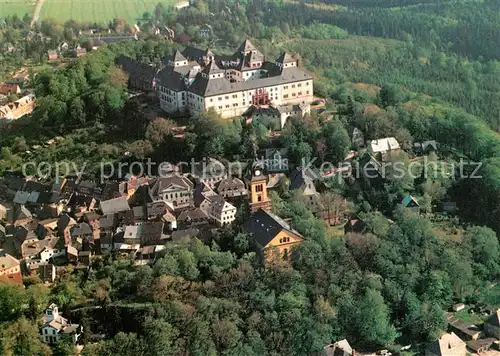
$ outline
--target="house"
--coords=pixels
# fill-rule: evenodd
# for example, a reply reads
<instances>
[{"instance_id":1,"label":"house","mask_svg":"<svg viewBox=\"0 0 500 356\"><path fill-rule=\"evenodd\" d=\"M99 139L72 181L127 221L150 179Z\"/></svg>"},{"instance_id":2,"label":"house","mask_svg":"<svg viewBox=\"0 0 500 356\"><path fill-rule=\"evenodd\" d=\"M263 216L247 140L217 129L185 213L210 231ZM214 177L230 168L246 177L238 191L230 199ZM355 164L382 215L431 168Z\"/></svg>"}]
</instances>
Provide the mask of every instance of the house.
<instances>
[{"instance_id":1,"label":"house","mask_svg":"<svg viewBox=\"0 0 500 356\"><path fill-rule=\"evenodd\" d=\"M57 228L58 236L63 237L65 242L65 245L69 244L71 240L71 230L72 226L76 225L76 221L71 217L67 214L62 214L59 218L57 222Z\"/></svg>"},{"instance_id":2,"label":"house","mask_svg":"<svg viewBox=\"0 0 500 356\"><path fill-rule=\"evenodd\" d=\"M204 183L213 189L217 183L228 177L228 173L226 168L223 163L218 160L214 158L209 157L205 157L202 161L196 162L191 166L192 170L191 175L196 182L200 184Z\"/></svg>"},{"instance_id":3,"label":"house","mask_svg":"<svg viewBox=\"0 0 500 356\"><path fill-rule=\"evenodd\" d=\"M20 86L16 84L12 84L7 83L0 85L0 94L5 95L14 94L18 95L22 93Z\"/></svg>"},{"instance_id":4,"label":"house","mask_svg":"<svg viewBox=\"0 0 500 356\"><path fill-rule=\"evenodd\" d=\"M124 211L130 210L130 206L129 205L126 197L120 197L112 199L103 201L100 202L100 208L103 214L104 215L108 215Z\"/></svg>"},{"instance_id":5,"label":"house","mask_svg":"<svg viewBox=\"0 0 500 356\"><path fill-rule=\"evenodd\" d=\"M178 223L180 228L192 226L196 226L205 225L209 223L209 216L202 209L198 208L194 208L192 209L188 209L181 212L177 218Z\"/></svg>"},{"instance_id":6,"label":"house","mask_svg":"<svg viewBox=\"0 0 500 356\"><path fill-rule=\"evenodd\" d=\"M213 35L213 31L212 26L208 24L203 24L205 25L200 26L199 33L200 37L210 37Z\"/></svg>"},{"instance_id":7,"label":"house","mask_svg":"<svg viewBox=\"0 0 500 356\"><path fill-rule=\"evenodd\" d=\"M442 335L436 340L428 345L425 352L425 356L466 356L466 344L455 334L453 332L449 333L446 333Z\"/></svg>"},{"instance_id":8,"label":"house","mask_svg":"<svg viewBox=\"0 0 500 356\"><path fill-rule=\"evenodd\" d=\"M67 42L63 42L58 46L58 50L61 52L63 52L68 51L69 47L69 46Z\"/></svg>"},{"instance_id":9,"label":"house","mask_svg":"<svg viewBox=\"0 0 500 356\"><path fill-rule=\"evenodd\" d=\"M124 72L128 74L128 85L130 89L134 89L149 92L154 92L155 88L155 77L156 71L154 67L139 62L129 57L125 56L119 56L116 61L117 64Z\"/></svg>"},{"instance_id":10,"label":"house","mask_svg":"<svg viewBox=\"0 0 500 356\"><path fill-rule=\"evenodd\" d=\"M272 131L279 131L283 128L284 124L282 121L281 116L279 109L269 105L261 106L255 105L251 105L242 115L246 120L247 124L251 123L254 124L259 124L264 126L268 129Z\"/></svg>"},{"instance_id":11,"label":"house","mask_svg":"<svg viewBox=\"0 0 500 356\"><path fill-rule=\"evenodd\" d=\"M383 138L375 140L370 141L368 149L373 156L380 161L388 161L392 157L397 156L400 152L400 146L398 141L393 137L386 137L388 138Z\"/></svg>"},{"instance_id":12,"label":"house","mask_svg":"<svg viewBox=\"0 0 500 356\"><path fill-rule=\"evenodd\" d=\"M357 167L356 177L362 178L366 183L372 187L377 188L383 187L384 180L384 176L383 172L382 165L375 157L368 153L365 153L359 160Z\"/></svg>"},{"instance_id":13,"label":"house","mask_svg":"<svg viewBox=\"0 0 500 356\"><path fill-rule=\"evenodd\" d=\"M65 247L63 241L58 238L53 236L50 236L42 240L37 239L39 238L30 238L25 240L21 245L21 255L24 259L25 262L28 267L32 264L41 263L48 263L52 259L57 257L64 256L66 252Z\"/></svg>"},{"instance_id":14,"label":"house","mask_svg":"<svg viewBox=\"0 0 500 356\"><path fill-rule=\"evenodd\" d=\"M323 351L322 356L351 356L356 355L354 351L351 347L346 339L344 339L337 342L328 345L323 348Z\"/></svg>"},{"instance_id":15,"label":"house","mask_svg":"<svg viewBox=\"0 0 500 356\"><path fill-rule=\"evenodd\" d=\"M87 49L79 46L72 51L72 56L76 58L78 58L86 55L87 53Z\"/></svg>"},{"instance_id":16,"label":"house","mask_svg":"<svg viewBox=\"0 0 500 356\"><path fill-rule=\"evenodd\" d=\"M355 148L361 148L365 146L364 134L363 133L359 128L354 127L352 131L352 143Z\"/></svg>"},{"instance_id":17,"label":"house","mask_svg":"<svg viewBox=\"0 0 500 356\"><path fill-rule=\"evenodd\" d=\"M292 228L287 222L275 215L267 211L260 209L249 217L246 221L243 226L244 231L251 235L258 247L262 250L265 260L269 262L278 259L289 260L292 249L303 241L302 235Z\"/></svg>"},{"instance_id":18,"label":"house","mask_svg":"<svg viewBox=\"0 0 500 356\"><path fill-rule=\"evenodd\" d=\"M437 152L438 148L437 142L434 140L429 140L427 141L419 142L415 142L413 145L413 150L416 155L424 155L428 154L432 152Z\"/></svg>"},{"instance_id":19,"label":"house","mask_svg":"<svg viewBox=\"0 0 500 356\"><path fill-rule=\"evenodd\" d=\"M19 99L6 105L0 107L0 119L12 120L16 120L24 116L32 113L34 109L36 104L35 95L31 93Z\"/></svg>"},{"instance_id":20,"label":"house","mask_svg":"<svg viewBox=\"0 0 500 356\"><path fill-rule=\"evenodd\" d=\"M446 317L449 328L452 331L463 340L469 341L478 339L483 336L482 330L478 326L468 323L467 323L462 320L455 317L452 313L448 313Z\"/></svg>"},{"instance_id":21,"label":"house","mask_svg":"<svg viewBox=\"0 0 500 356\"><path fill-rule=\"evenodd\" d=\"M73 212L75 215L79 213L83 213L94 210L97 203L96 199L91 195L85 194L75 191L70 197L66 204L65 208L67 212Z\"/></svg>"},{"instance_id":22,"label":"house","mask_svg":"<svg viewBox=\"0 0 500 356\"><path fill-rule=\"evenodd\" d=\"M32 221L33 217L30 211L30 210L23 205L19 206L20 205L15 205L13 210L14 216L14 225L17 226L24 225Z\"/></svg>"},{"instance_id":23,"label":"house","mask_svg":"<svg viewBox=\"0 0 500 356\"><path fill-rule=\"evenodd\" d=\"M2 220L6 220L7 218L7 209L5 205L0 204L0 221Z\"/></svg>"},{"instance_id":24,"label":"house","mask_svg":"<svg viewBox=\"0 0 500 356\"><path fill-rule=\"evenodd\" d=\"M155 200L163 200L171 204L175 210L188 207L193 204L193 192L194 184L187 178L179 174L175 173L166 177L159 177L152 183L151 190L151 194Z\"/></svg>"},{"instance_id":25,"label":"house","mask_svg":"<svg viewBox=\"0 0 500 356\"><path fill-rule=\"evenodd\" d=\"M412 195L408 194L402 199L401 203L405 208L412 211L417 213L420 211L420 207L418 201Z\"/></svg>"},{"instance_id":26,"label":"house","mask_svg":"<svg viewBox=\"0 0 500 356\"><path fill-rule=\"evenodd\" d=\"M248 195L248 191L243 181L233 176L229 176L219 182L216 186L216 190L218 194L225 198L232 198L246 196Z\"/></svg>"},{"instance_id":27,"label":"house","mask_svg":"<svg viewBox=\"0 0 500 356\"><path fill-rule=\"evenodd\" d=\"M289 161L287 155L288 151L285 149L280 149L272 148L270 149L266 149L260 152L259 157L262 162L258 162L264 164L265 171L269 174L284 173L289 171L291 167L290 166Z\"/></svg>"},{"instance_id":28,"label":"house","mask_svg":"<svg viewBox=\"0 0 500 356\"><path fill-rule=\"evenodd\" d=\"M183 240L198 237L200 233L200 230L194 227L189 227L188 229L182 230L174 231L171 236L172 241L175 242L179 242Z\"/></svg>"},{"instance_id":29,"label":"house","mask_svg":"<svg viewBox=\"0 0 500 356\"><path fill-rule=\"evenodd\" d=\"M14 284L23 285L20 264L19 260L7 253L0 255L0 284Z\"/></svg>"},{"instance_id":30,"label":"house","mask_svg":"<svg viewBox=\"0 0 500 356\"><path fill-rule=\"evenodd\" d=\"M499 339L500 339L500 309L497 310L497 311L490 316L484 325L484 330L486 335L492 337Z\"/></svg>"},{"instance_id":31,"label":"house","mask_svg":"<svg viewBox=\"0 0 500 356\"><path fill-rule=\"evenodd\" d=\"M77 343L83 331L82 327L77 324L73 324L59 314L57 305L51 304L46 310L43 319L44 324L40 330L40 337L42 342L49 344L54 344L63 339L69 339L73 344Z\"/></svg>"},{"instance_id":32,"label":"house","mask_svg":"<svg viewBox=\"0 0 500 356\"><path fill-rule=\"evenodd\" d=\"M55 281L56 275L56 269L54 265L52 264L40 264L38 267L37 274L41 281L45 283L52 283Z\"/></svg>"},{"instance_id":33,"label":"house","mask_svg":"<svg viewBox=\"0 0 500 356\"><path fill-rule=\"evenodd\" d=\"M48 59L49 61L53 61L57 60L59 56L58 55L57 51L55 50L48 50L47 53Z\"/></svg>"},{"instance_id":34,"label":"house","mask_svg":"<svg viewBox=\"0 0 500 356\"><path fill-rule=\"evenodd\" d=\"M202 196L198 205L210 218L216 225L220 227L229 224L235 220L237 211L236 207L229 203L221 196L212 191L209 193L201 193Z\"/></svg>"},{"instance_id":35,"label":"house","mask_svg":"<svg viewBox=\"0 0 500 356\"><path fill-rule=\"evenodd\" d=\"M322 207L320 199L320 195L317 191L311 174L308 174L308 169L303 169L299 167L292 172L290 176L290 182L289 189L296 192L296 196L306 204L312 211L317 212L321 211Z\"/></svg>"},{"instance_id":36,"label":"house","mask_svg":"<svg viewBox=\"0 0 500 356\"><path fill-rule=\"evenodd\" d=\"M310 107L310 103L304 101L297 104L282 105L276 106L280 114L280 129L283 129L286 123L290 118L294 117L303 118L306 114L310 114L311 110Z\"/></svg>"},{"instance_id":37,"label":"house","mask_svg":"<svg viewBox=\"0 0 500 356\"><path fill-rule=\"evenodd\" d=\"M344 227L344 232L345 234L352 233L363 233L367 228L367 224L362 220L356 216L352 216L347 222Z\"/></svg>"}]
</instances>

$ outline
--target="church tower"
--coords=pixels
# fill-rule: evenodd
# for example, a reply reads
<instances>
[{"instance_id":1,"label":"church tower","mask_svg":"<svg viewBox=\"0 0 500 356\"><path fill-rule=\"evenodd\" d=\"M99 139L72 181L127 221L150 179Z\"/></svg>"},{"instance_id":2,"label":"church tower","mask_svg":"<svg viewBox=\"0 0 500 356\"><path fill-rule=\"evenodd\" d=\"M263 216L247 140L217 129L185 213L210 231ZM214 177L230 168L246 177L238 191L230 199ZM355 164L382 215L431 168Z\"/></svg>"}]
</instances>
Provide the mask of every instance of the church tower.
<instances>
[{"instance_id":1,"label":"church tower","mask_svg":"<svg viewBox=\"0 0 500 356\"><path fill-rule=\"evenodd\" d=\"M271 209L271 202L268 197L267 192L267 176L260 167L252 167L252 173L251 178L249 182L250 210L252 213L257 211L261 209L268 211Z\"/></svg>"}]
</instances>

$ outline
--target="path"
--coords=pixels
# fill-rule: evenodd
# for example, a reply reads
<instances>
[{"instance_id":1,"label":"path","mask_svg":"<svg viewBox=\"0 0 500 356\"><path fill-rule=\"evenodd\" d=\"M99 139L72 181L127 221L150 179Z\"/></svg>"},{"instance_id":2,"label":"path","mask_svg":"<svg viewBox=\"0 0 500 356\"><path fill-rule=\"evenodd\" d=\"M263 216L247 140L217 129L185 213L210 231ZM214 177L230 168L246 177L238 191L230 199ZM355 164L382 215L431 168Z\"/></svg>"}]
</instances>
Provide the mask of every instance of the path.
<instances>
[{"instance_id":1,"label":"path","mask_svg":"<svg viewBox=\"0 0 500 356\"><path fill-rule=\"evenodd\" d=\"M31 26L32 26L37 22L39 18L41 10L45 1L46 0L38 0L35 6L33 14L33 18L31 22Z\"/></svg>"}]
</instances>

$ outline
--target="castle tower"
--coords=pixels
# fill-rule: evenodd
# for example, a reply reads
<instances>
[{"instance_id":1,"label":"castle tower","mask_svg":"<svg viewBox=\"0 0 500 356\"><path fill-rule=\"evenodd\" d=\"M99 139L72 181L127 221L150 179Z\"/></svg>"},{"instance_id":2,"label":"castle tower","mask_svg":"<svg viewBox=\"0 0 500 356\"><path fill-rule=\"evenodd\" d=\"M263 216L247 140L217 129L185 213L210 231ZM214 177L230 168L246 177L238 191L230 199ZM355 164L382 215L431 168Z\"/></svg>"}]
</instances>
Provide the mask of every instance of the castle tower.
<instances>
[{"instance_id":1,"label":"castle tower","mask_svg":"<svg viewBox=\"0 0 500 356\"><path fill-rule=\"evenodd\" d=\"M262 209L268 211L271 209L271 202L268 197L267 190L267 176L260 167L254 167L252 170L252 174L249 183L250 210L252 213Z\"/></svg>"}]
</instances>

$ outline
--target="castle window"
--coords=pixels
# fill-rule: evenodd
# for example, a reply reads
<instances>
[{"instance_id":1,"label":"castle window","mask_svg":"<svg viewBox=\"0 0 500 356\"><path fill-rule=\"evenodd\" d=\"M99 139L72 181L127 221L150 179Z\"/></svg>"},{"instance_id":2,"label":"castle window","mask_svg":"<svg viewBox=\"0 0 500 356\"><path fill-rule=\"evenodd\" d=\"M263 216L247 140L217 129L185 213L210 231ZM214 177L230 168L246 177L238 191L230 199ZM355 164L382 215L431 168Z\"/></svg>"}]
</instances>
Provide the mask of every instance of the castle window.
<instances>
[{"instance_id":1,"label":"castle window","mask_svg":"<svg viewBox=\"0 0 500 356\"><path fill-rule=\"evenodd\" d=\"M261 202L262 200L262 196L259 195L257 200L259 201L257 202Z\"/></svg>"},{"instance_id":2,"label":"castle window","mask_svg":"<svg viewBox=\"0 0 500 356\"><path fill-rule=\"evenodd\" d=\"M286 99L287 97L288 99L288 94L286 94L282 97Z\"/></svg>"},{"instance_id":3,"label":"castle window","mask_svg":"<svg viewBox=\"0 0 500 356\"><path fill-rule=\"evenodd\" d=\"M262 192L263 190L263 185L261 184L259 185L257 185L256 188L256 192Z\"/></svg>"}]
</instances>

